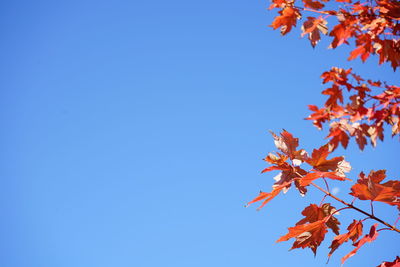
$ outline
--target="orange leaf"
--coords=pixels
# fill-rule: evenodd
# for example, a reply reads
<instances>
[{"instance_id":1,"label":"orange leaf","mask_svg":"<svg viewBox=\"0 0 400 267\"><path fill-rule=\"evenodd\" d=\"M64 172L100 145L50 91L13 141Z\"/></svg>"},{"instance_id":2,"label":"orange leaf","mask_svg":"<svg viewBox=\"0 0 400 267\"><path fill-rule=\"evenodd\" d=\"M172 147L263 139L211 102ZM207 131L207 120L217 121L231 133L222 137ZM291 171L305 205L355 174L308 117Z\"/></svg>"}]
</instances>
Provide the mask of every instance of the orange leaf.
<instances>
[{"instance_id":1,"label":"orange leaf","mask_svg":"<svg viewBox=\"0 0 400 267\"><path fill-rule=\"evenodd\" d=\"M360 45L362 46L359 46L351 52L349 57L348 59L349 61L354 59L361 55L362 61L365 62L365 61L369 56L370 53L368 52L364 46L365 45Z\"/></svg>"},{"instance_id":2,"label":"orange leaf","mask_svg":"<svg viewBox=\"0 0 400 267\"><path fill-rule=\"evenodd\" d=\"M260 172L263 173L275 170L282 170L282 168L278 166L271 166L267 168L265 168L265 169Z\"/></svg>"},{"instance_id":3,"label":"orange leaf","mask_svg":"<svg viewBox=\"0 0 400 267\"><path fill-rule=\"evenodd\" d=\"M379 59L379 64L382 64L383 62L390 61L391 65L394 70L394 72L399 65L400 67L400 42L395 40L381 40L373 45L376 50L376 53L380 56Z\"/></svg>"},{"instance_id":4,"label":"orange leaf","mask_svg":"<svg viewBox=\"0 0 400 267\"><path fill-rule=\"evenodd\" d=\"M269 8L269 9L278 8L284 8L287 3L287 0L274 0L270 1L272 2Z\"/></svg>"},{"instance_id":5,"label":"orange leaf","mask_svg":"<svg viewBox=\"0 0 400 267\"><path fill-rule=\"evenodd\" d=\"M286 241L292 238L296 239L291 249L300 248L304 248L308 247L316 254L317 247L319 246L324 239L327 229L325 222L325 218L321 220L308 224L296 225L298 226L288 228L289 232L285 235L278 239L276 242Z\"/></svg>"},{"instance_id":6,"label":"orange leaf","mask_svg":"<svg viewBox=\"0 0 400 267\"><path fill-rule=\"evenodd\" d=\"M303 23L302 30L303 31L302 36L308 34L308 39L310 40L312 47L315 47L318 42L319 42L321 38L320 33L321 31L323 34L327 34L328 28L326 27L327 21L321 18L316 19L313 17L308 17L306 21Z\"/></svg>"},{"instance_id":7,"label":"orange leaf","mask_svg":"<svg viewBox=\"0 0 400 267\"><path fill-rule=\"evenodd\" d=\"M318 10L324 7L325 5L321 3L318 1L307 0L303 0L304 6L310 8Z\"/></svg>"},{"instance_id":8,"label":"orange leaf","mask_svg":"<svg viewBox=\"0 0 400 267\"><path fill-rule=\"evenodd\" d=\"M302 211L302 215L306 216L303 219L296 223L296 225L301 225L307 223L312 223L321 220L325 218L329 218L326 222L327 227L329 227L335 234L339 234L339 228L340 222L334 216L330 216L336 211L336 208L335 208L328 203L324 203L322 206L318 206L315 204L311 204Z\"/></svg>"},{"instance_id":9,"label":"orange leaf","mask_svg":"<svg viewBox=\"0 0 400 267\"><path fill-rule=\"evenodd\" d=\"M338 235L334 238L330 247L331 249L328 255L329 258L337 248L350 239L352 240L354 244L358 238L362 235L363 226L362 221L358 221L354 220L353 221L347 228L348 232L346 234Z\"/></svg>"},{"instance_id":10,"label":"orange leaf","mask_svg":"<svg viewBox=\"0 0 400 267\"><path fill-rule=\"evenodd\" d=\"M342 258L341 261L342 264L349 258L356 254L359 249L366 243L369 242L369 243L373 241L377 238L378 234L376 228L378 224L373 224L375 225L371 226L369 234L365 235L365 236L354 244L355 247L356 245L356 248Z\"/></svg>"},{"instance_id":11,"label":"orange leaf","mask_svg":"<svg viewBox=\"0 0 400 267\"><path fill-rule=\"evenodd\" d=\"M333 171L339 176L345 176L343 173L348 172L352 169L351 168L350 164L344 160L344 157L336 157L328 160L326 159L330 152L329 149L328 145L324 145L318 149L314 149L312 153L312 157L307 159L306 162L312 166L316 170L323 172Z\"/></svg>"},{"instance_id":12,"label":"orange leaf","mask_svg":"<svg viewBox=\"0 0 400 267\"><path fill-rule=\"evenodd\" d=\"M374 48L373 48L371 36L368 34L363 34L358 36L357 35L356 40L357 48L352 51L348 60L356 59L359 55L364 63L369 56L369 55L374 52Z\"/></svg>"},{"instance_id":13,"label":"orange leaf","mask_svg":"<svg viewBox=\"0 0 400 267\"><path fill-rule=\"evenodd\" d=\"M328 141L331 146L330 150L332 151L336 149L338 146L340 142L344 148L347 148L349 140L349 137L345 131L340 127L331 127L330 132L330 134L326 137L328 138L332 138Z\"/></svg>"},{"instance_id":14,"label":"orange leaf","mask_svg":"<svg viewBox=\"0 0 400 267\"><path fill-rule=\"evenodd\" d=\"M307 173L307 172L299 167L294 167L290 166L290 169L284 170L276 176L274 178L276 181L274 185L275 186L279 186L283 184L288 184L289 182L289 186L285 186L284 192L286 192L289 188L290 187L290 183L294 181L296 187L300 192L303 196L307 191L306 187L301 186L298 180L300 178Z\"/></svg>"},{"instance_id":15,"label":"orange leaf","mask_svg":"<svg viewBox=\"0 0 400 267\"><path fill-rule=\"evenodd\" d=\"M264 160L272 164L281 165L285 163L288 158L286 155L283 155L279 153L276 154L278 155L272 154L274 153L269 153L267 157Z\"/></svg>"},{"instance_id":16,"label":"orange leaf","mask_svg":"<svg viewBox=\"0 0 400 267\"><path fill-rule=\"evenodd\" d=\"M260 194L255 198L251 201L247 203L247 206L251 204L260 201L264 200L263 201L261 205L257 210L259 210L263 207L270 201L275 197L286 187L290 186L291 183L286 183L278 186L274 186L272 191L270 193L266 192L260 192Z\"/></svg>"},{"instance_id":17,"label":"orange leaf","mask_svg":"<svg viewBox=\"0 0 400 267\"><path fill-rule=\"evenodd\" d=\"M307 186L312 182L317 179L322 177L331 179L336 180L344 181L345 180L349 180L350 182L350 179L346 178L347 177L337 175L336 172L321 172L315 171L317 172L311 172L304 176L300 179L300 185L303 186Z\"/></svg>"},{"instance_id":18,"label":"orange leaf","mask_svg":"<svg viewBox=\"0 0 400 267\"><path fill-rule=\"evenodd\" d=\"M392 262L384 262L380 265L376 267L400 267L400 258L398 255L395 260Z\"/></svg>"},{"instance_id":19,"label":"orange leaf","mask_svg":"<svg viewBox=\"0 0 400 267\"><path fill-rule=\"evenodd\" d=\"M339 46L344 43L348 44L347 39L348 39L354 35L354 29L343 23L340 23L333 28L329 35L333 37L334 37L334 39L331 44L330 46L331 48L335 48L338 46Z\"/></svg>"},{"instance_id":20,"label":"orange leaf","mask_svg":"<svg viewBox=\"0 0 400 267\"><path fill-rule=\"evenodd\" d=\"M350 194L362 200L367 200L378 201L386 203L395 206L400 207L400 181L390 180L385 183L381 184L380 182L386 177L386 170L381 170L377 171L371 171L367 177L362 171L356 184L351 187L351 192Z\"/></svg>"},{"instance_id":21,"label":"orange leaf","mask_svg":"<svg viewBox=\"0 0 400 267\"><path fill-rule=\"evenodd\" d=\"M302 150L297 150L298 144L299 146L298 138L294 138L293 135L285 130L278 136L274 133L271 130L271 133L274 139L275 146L287 156L292 160L296 160L299 163L303 162L306 159L307 155L305 150L301 149Z\"/></svg>"},{"instance_id":22,"label":"orange leaf","mask_svg":"<svg viewBox=\"0 0 400 267\"><path fill-rule=\"evenodd\" d=\"M284 35L291 31L292 27L296 25L297 21L301 16L297 8L292 7L290 6L286 6L283 10L279 11L280 16L276 17L270 26L274 29L281 27L281 34Z\"/></svg>"}]
</instances>

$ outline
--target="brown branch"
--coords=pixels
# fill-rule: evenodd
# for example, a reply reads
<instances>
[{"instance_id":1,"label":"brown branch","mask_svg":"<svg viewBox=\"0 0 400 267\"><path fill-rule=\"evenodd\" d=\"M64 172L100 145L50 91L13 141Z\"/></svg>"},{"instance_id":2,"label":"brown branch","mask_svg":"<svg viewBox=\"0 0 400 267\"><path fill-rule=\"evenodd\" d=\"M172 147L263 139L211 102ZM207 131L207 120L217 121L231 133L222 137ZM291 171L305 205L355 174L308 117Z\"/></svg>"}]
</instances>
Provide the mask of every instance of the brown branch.
<instances>
[{"instance_id":1,"label":"brown branch","mask_svg":"<svg viewBox=\"0 0 400 267\"><path fill-rule=\"evenodd\" d=\"M333 195L329 192L326 191L326 190L312 182L311 184L318 189L323 192L327 195L331 197L344 205L357 211L367 216L372 219L377 221L383 224L392 230L397 232L400 233L400 230L386 222L369 213L362 210L349 203L348 203L341 199Z\"/></svg>"},{"instance_id":2,"label":"brown branch","mask_svg":"<svg viewBox=\"0 0 400 267\"><path fill-rule=\"evenodd\" d=\"M324 193L325 193L324 199L327 196L329 196L341 203L349 208L351 208L367 216L372 219L377 221L383 224L392 230L397 232L400 233L400 229L396 228L395 226L391 225L388 223L379 218L374 215L364 211L359 208L355 207L352 203L353 203L355 199L353 200L351 204L335 196L328 191L319 186L312 182L310 184L312 185ZM300 177L305 177L302 175L296 171L295 173Z\"/></svg>"}]
</instances>

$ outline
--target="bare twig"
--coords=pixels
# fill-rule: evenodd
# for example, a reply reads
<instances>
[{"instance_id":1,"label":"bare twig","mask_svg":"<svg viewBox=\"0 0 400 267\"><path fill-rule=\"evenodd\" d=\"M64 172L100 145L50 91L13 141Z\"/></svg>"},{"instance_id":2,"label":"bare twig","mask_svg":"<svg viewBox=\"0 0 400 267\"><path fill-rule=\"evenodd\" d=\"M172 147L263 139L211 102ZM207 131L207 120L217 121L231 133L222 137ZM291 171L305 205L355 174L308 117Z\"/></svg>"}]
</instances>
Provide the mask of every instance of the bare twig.
<instances>
[{"instance_id":1,"label":"bare twig","mask_svg":"<svg viewBox=\"0 0 400 267\"><path fill-rule=\"evenodd\" d=\"M371 210L371 214L374 215L374 211L373 202L371 199L370 204Z\"/></svg>"}]
</instances>

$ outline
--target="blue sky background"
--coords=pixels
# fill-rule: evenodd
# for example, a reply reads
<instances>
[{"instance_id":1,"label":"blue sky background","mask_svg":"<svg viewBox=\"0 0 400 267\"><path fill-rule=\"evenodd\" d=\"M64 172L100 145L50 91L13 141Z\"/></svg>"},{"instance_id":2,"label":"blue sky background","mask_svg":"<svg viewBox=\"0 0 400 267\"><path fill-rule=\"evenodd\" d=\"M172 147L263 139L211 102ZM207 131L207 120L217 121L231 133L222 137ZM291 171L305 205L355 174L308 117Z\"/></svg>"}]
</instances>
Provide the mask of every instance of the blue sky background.
<instances>
[{"instance_id":1,"label":"blue sky background","mask_svg":"<svg viewBox=\"0 0 400 267\"><path fill-rule=\"evenodd\" d=\"M0 223L0 267L84 267L133 266L138 267L235 266L325 266L331 233L315 258L310 250L287 251L292 242L274 244L276 240L301 218L300 212L307 204L320 201L321 193L313 191L304 199L294 190L277 198L259 212L253 207L244 208L244 204L258 194L259 190L270 190L273 174L259 175L265 164L261 159L275 149L268 130L279 132L283 127L300 138L303 147L309 149L322 145L324 135L303 119L309 114L305 105L322 103L320 74L332 66L353 67L360 75L399 84L399 76L387 65L377 67L376 57L363 64L358 61L346 62L348 49L327 50L328 41L324 41L314 50L297 32L283 38L269 27L275 13L266 10L269 3L262 1L182 1L107 1L3 1L0 5L0 97L2 133L0 180L0 208L2 215ZM338 150L336 154L345 154L355 170L349 176L354 179L360 170L387 168L390 178L399 178L398 140L391 140L389 136L386 142L360 153L352 141L348 151ZM392 260L398 252L400 235L382 231L377 241L362 248L345 266L376 266L383 260ZM340 258L352 248L344 245L332 258L328 266L340 266ZM396 209L377 207L377 214L393 222ZM338 196L348 199L346 188L340 183ZM350 219L342 212L343 230Z\"/></svg>"}]
</instances>

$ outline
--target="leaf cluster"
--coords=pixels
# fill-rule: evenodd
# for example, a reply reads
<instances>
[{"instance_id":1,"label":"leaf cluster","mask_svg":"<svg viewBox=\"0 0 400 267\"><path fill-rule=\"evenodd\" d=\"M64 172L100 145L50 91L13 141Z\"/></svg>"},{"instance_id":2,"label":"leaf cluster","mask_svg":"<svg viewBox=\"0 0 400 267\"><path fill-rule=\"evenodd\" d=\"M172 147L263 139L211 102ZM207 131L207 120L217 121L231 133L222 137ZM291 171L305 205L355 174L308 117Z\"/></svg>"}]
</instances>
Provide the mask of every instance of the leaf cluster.
<instances>
[{"instance_id":1,"label":"leaf cluster","mask_svg":"<svg viewBox=\"0 0 400 267\"><path fill-rule=\"evenodd\" d=\"M262 192L247 205L257 202L261 202L260 209L282 192L287 192L293 185L301 195L305 195L310 185L324 192L325 196L319 205L311 204L302 211L304 218L297 222L294 227L290 227L288 233L277 240L277 242L286 241L293 238L294 242L291 248L310 248L315 255L324 238L329 229L336 235L330 244L329 258L337 248L350 240L355 248L342 258L342 263L355 254L364 244L374 241L378 236L378 231L385 230L400 231L392 225L378 218L374 214L363 211L353 205L354 201L350 204L330 193L327 180L352 181L345 175L351 171L351 166L342 156L330 158L329 143L313 150L311 154L303 149L299 149L299 140L284 129L280 135L272 134L276 146L279 152L269 153L264 160L273 166L265 168L262 173L279 170L279 174L274 177L275 182L270 192ZM377 201L400 208L400 180L389 180L382 183L386 176L385 170L370 171L368 176L361 172L357 181L351 188L350 194L359 200L373 202ZM354 209L368 216L362 219L353 221L347 228L346 233L340 234L340 221L334 216L339 210ZM366 219L373 219L387 227L378 230L378 223L371 226L368 234L363 235L363 224ZM328 195L343 204L343 208L337 209L329 203L323 202ZM327 187L323 189L314 183L318 180L323 180Z\"/></svg>"},{"instance_id":2,"label":"leaf cluster","mask_svg":"<svg viewBox=\"0 0 400 267\"><path fill-rule=\"evenodd\" d=\"M341 145L345 150L353 137L361 151L369 143L375 147L379 140L384 141L385 129L390 129L392 137L400 136L400 86L390 85L383 81L362 78L350 69L334 67L322 74L323 83L330 86L321 92L328 97L321 107L309 105L311 113L308 118L320 130L325 125L329 126L328 143L309 152L299 148L299 139L284 130L278 135L272 132L277 152L268 154L264 159L270 165L261 172L280 171L274 178L275 182L270 192L262 192L247 205L261 201L260 209L280 194L294 187L304 196L312 188L322 191L324 195L319 205L311 204L302 211L303 218L292 227L288 227L288 233L279 238L277 242L295 239L292 248L310 248L315 255L329 230L334 233L327 259L344 243L350 242L355 247L342 258L342 264L358 252L361 247L377 239L380 231L387 230L400 234L396 224L400 217L394 223L390 223L374 215L374 203L378 202L395 207L400 212L400 183L398 179L386 181L386 170L370 171L368 175L361 171L357 181L351 186L349 193L354 199L350 202L337 197L330 192L329 180L349 181L347 174L352 168L343 156L331 157L330 154ZM344 44L348 45L352 42L354 46L347 60L359 58L364 62L372 55L379 56L379 64L389 63L395 72L400 65L400 2L396 0L369 0L364 2L349 0L273 0L269 9L278 9L278 14L270 25L274 29L280 29L282 35L289 34L297 24L301 24L302 36L307 36L313 48L324 35L331 37L330 48L334 49ZM341 224L335 215L342 210L352 210L357 212L362 218L354 218L344 231L339 229ZM354 205L354 201L366 201L370 203L371 211L363 210ZM394 261L381 263L378 267L400 266L400 258L396 257ZM329 197L342 206L338 209L325 201ZM364 233L366 219L375 220L374 224L369 226L369 230ZM318 181L322 181L326 188L318 186Z\"/></svg>"},{"instance_id":3,"label":"leaf cluster","mask_svg":"<svg viewBox=\"0 0 400 267\"><path fill-rule=\"evenodd\" d=\"M356 46L351 52L348 58L350 60L360 57L362 61L366 61L370 55L375 54L379 55L379 64L389 62L394 70L400 66L400 43L398 37L400 30L400 2L396 0L382 0L359 2L354 2L351 0L304 0L300 1L296 0L273 0L270 9L279 9L278 14L270 26L274 29L280 29L282 35L286 35L301 21L302 36L307 35L312 46L315 47L320 40L322 35L327 35L332 38L330 48L335 48L344 44L349 44L349 40L353 39ZM328 18L334 20L333 27L328 27ZM306 19L302 19L304 12L311 13Z\"/></svg>"}]
</instances>

